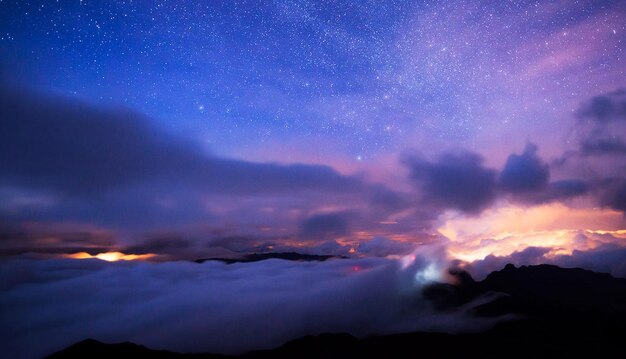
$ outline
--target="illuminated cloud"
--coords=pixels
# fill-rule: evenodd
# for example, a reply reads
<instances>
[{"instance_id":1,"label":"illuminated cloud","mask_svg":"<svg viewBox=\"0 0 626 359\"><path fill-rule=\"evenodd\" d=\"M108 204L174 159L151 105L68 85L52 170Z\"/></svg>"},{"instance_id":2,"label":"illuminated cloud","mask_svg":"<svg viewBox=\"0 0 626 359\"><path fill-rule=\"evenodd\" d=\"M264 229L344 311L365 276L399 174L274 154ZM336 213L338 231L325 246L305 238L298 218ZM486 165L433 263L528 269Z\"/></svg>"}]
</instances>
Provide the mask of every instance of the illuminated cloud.
<instances>
[{"instance_id":1,"label":"illuminated cloud","mask_svg":"<svg viewBox=\"0 0 626 359\"><path fill-rule=\"evenodd\" d=\"M145 260L150 259L156 255L152 254L127 254L119 252L109 252L99 253L95 255L92 255L86 252L79 252L76 253L65 255L66 258L79 259L89 259L94 258L99 259L105 261L113 262L123 260L127 261L134 260Z\"/></svg>"},{"instance_id":2,"label":"illuminated cloud","mask_svg":"<svg viewBox=\"0 0 626 359\"><path fill-rule=\"evenodd\" d=\"M588 250L604 243L618 243L621 236L620 231L626 226L623 214L613 210L588 209L584 208L577 209L568 207L562 204L555 203L531 207L503 206L488 210L477 217L469 218L449 213L442 216L439 231L450 240L449 249L452 257L468 261L480 260L490 255L507 256L515 252L520 252L530 247L546 248L554 254L571 253L575 250ZM603 238L600 236L580 237L585 234L592 234L598 232L620 235L616 237Z\"/></svg>"}]
</instances>

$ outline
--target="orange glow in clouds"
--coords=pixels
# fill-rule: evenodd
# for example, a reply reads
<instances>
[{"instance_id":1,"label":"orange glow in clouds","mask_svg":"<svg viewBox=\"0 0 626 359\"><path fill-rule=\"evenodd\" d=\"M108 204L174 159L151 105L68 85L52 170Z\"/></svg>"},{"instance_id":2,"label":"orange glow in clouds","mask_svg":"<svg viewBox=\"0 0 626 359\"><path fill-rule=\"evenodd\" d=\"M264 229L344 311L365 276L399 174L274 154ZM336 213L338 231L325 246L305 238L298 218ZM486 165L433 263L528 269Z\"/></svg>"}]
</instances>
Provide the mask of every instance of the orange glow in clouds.
<instances>
[{"instance_id":1,"label":"orange glow in clouds","mask_svg":"<svg viewBox=\"0 0 626 359\"><path fill-rule=\"evenodd\" d=\"M443 235L450 239L449 252L453 258L469 261L480 260L489 255L506 256L530 247L552 248L547 256L570 254L575 250L589 250L605 243L611 243L626 247L626 227L623 213L606 209L583 209L569 208L562 204L549 204L527 208L514 206L503 206L488 210L477 217L468 217L452 213L446 213L440 218L442 224L437 230Z\"/></svg>"},{"instance_id":2,"label":"orange glow in clouds","mask_svg":"<svg viewBox=\"0 0 626 359\"><path fill-rule=\"evenodd\" d=\"M143 254L139 255L133 254L126 254L119 252L113 252L99 253L95 255L92 255L86 252L77 252L79 253L70 254L66 255L67 258L80 259L96 258L102 260L111 262L123 260L146 260L155 256L155 254Z\"/></svg>"}]
</instances>

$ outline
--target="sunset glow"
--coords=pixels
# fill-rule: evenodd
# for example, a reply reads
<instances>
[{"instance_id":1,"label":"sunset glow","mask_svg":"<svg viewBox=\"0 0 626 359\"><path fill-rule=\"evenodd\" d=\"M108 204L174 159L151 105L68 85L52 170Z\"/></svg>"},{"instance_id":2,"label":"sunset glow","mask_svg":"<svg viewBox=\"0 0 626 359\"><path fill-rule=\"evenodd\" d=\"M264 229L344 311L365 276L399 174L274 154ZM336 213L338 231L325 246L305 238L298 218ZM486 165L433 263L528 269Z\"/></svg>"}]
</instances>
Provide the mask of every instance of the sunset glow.
<instances>
[{"instance_id":1,"label":"sunset glow","mask_svg":"<svg viewBox=\"0 0 626 359\"><path fill-rule=\"evenodd\" d=\"M550 248L548 255L570 254L575 250L589 250L607 242L626 247L626 230L622 229L623 221L623 213L611 210L589 209L573 209L560 204L551 204L540 206L530 207L504 206L486 211L478 217L466 217L449 213L442 216L442 226L437 230L450 240L449 253L454 258L470 261L482 259L489 255L504 256L532 247Z\"/></svg>"},{"instance_id":2,"label":"sunset glow","mask_svg":"<svg viewBox=\"0 0 626 359\"><path fill-rule=\"evenodd\" d=\"M123 261L140 260L146 260L155 257L155 254L126 254L119 252L111 252L99 253L95 255L92 255L86 252L77 252L79 253L70 254L66 255L67 258L80 259L87 259L94 258L99 259L105 261L113 262L123 260Z\"/></svg>"}]
</instances>

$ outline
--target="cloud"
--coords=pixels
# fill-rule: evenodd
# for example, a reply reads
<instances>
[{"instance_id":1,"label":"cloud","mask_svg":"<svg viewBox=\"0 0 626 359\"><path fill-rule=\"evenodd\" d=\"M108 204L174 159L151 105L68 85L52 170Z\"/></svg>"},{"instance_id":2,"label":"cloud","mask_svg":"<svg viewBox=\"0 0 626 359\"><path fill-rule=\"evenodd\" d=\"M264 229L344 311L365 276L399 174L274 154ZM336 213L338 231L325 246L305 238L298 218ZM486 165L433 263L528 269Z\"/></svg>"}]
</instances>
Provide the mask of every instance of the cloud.
<instances>
[{"instance_id":1,"label":"cloud","mask_svg":"<svg viewBox=\"0 0 626 359\"><path fill-rule=\"evenodd\" d=\"M483 166L483 159L477 154L466 152L459 153L445 153L432 162L416 157L405 157L403 161L410 171L410 178L420 191L421 198L424 203L429 204L445 209L456 209L468 213L477 213L488 207L496 197L496 172Z\"/></svg>"},{"instance_id":2,"label":"cloud","mask_svg":"<svg viewBox=\"0 0 626 359\"><path fill-rule=\"evenodd\" d=\"M525 204L531 204L533 205L557 201L561 201L572 198L584 195L589 192L590 188L589 184L587 182L580 180L561 180L548 183L543 188L531 191L513 194L513 199L518 202Z\"/></svg>"},{"instance_id":3,"label":"cloud","mask_svg":"<svg viewBox=\"0 0 626 359\"><path fill-rule=\"evenodd\" d=\"M358 248L359 253L371 256L378 256L401 255L407 255L416 250L417 244L415 243L389 239L382 237L376 237L370 240L360 242Z\"/></svg>"},{"instance_id":4,"label":"cloud","mask_svg":"<svg viewBox=\"0 0 626 359\"><path fill-rule=\"evenodd\" d=\"M538 197L537 203L549 202L555 200L564 199L583 195L589 191L589 185L585 181L579 180L561 180L549 183L547 189L542 193Z\"/></svg>"},{"instance_id":5,"label":"cloud","mask_svg":"<svg viewBox=\"0 0 626 359\"><path fill-rule=\"evenodd\" d=\"M0 221L11 223L26 221L69 221L102 225L118 229L140 229L161 230L201 223L221 223L237 219L242 226L264 225L268 223L295 230L297 223L303 220L303 214L294 214L294 208L303 213L310 213L322 206L343 206L348 210L371 205L371 211L383 217L408 207L403 197L383 186L365 183L360 177L341 174L325 165L258 163L225 158L209 154L194 142L171 135L153 126L150 119L126 109L96 106L76 100L21 88L0 86Z\"/></svg>"},{"instance_id":6,"label":"cloud","mask_svg":"<svg viewBox=\"0 0 626 359\"><path fill-rule=\"evenodd\" d=\"M508 257L513 253L522 251L529 247L540 247L554 250L551 254L570 253L574 250L588 250L607 243L623 243L625 217L615 210L594 208L572 208L558 202L529 207L517 205L501 206L484 211L480 216L467 217L452 213L441 216L442 224L437 230L449 240L447 247L452 257L470 262L492 256Z\"/></svg>"},{"instance_id":7,"label":"cloud","mask_svg":"<svg viewBox=\"0 0 626 359\"><path fill-rule=\"evenodd\" d=\"M514 266L545 264L546 262L545 254L549 253L551 249L544 247L528 247L520 251L515 252L507 256L503 256L489 255L482 259L474 261L463 267L470 272L473 278L479 280L485 278L489 273L503 269L509 263L516 265Z\"/></svg>"},{"instance_id":8,"label":"cloud","mask_svg":"<svg viewBox=\"0 0 626 359\"><path fill-rule=\"evenodd\" d=\"M626 178L621 170L626 164L626 139L624 135L626 131L626 90L621 89L610 93L594 97L581 105L577 112L579 120L573 132L577 142L577 149L567 151L555 162L559 167L572 169L581 173L588 178L587 183L588 191L593 197L596 203L602 206L626 212Z\"/></svg>"},{"instance_id":9,"label":"cloud","mask_svg":"<svg viewBox=\"0 0 626 359\"><path fill-rule=\"evenodd\" d=\"M573 133L577 139L579 147L575 150L568 151L556 162L562 165L574 158L582 161L584 157L597 156L605 156L609 155L618 156L626 154L626 143L622 134L626 131L626 90L622 89L592 98L580 105L576 113L579 120L576 124Z\"/></svg>"},{"instance_id":10,"label":"cloud","mask_svg":"<svg viewBox=\"0 0 626 359\"><path fill-rule=\"evenodd\" d=\"M589 185L583 180L572 179L549 182L550 176L550 166L537 155L538 147L534 144L528 142L522 154L513 154L509 156L504 167L499 176L498 183L499 190L510 196L515 200L523 203L538 204L562 200L583 195L589 191Z\"/></svg>"},{"instance_id":11,"label":"cloud","mask_svg":"<svg viewBox=\"0 0 626 359\"><path fill-rule=\"evenodd\" d=\"M605 155L626 154L626 143L622 139L618 138L586 138L580 145L580 149L579 153L583 156L600 156Z\"/></svg>"},{"instance_id":12,"label":"cloud","mask_svg":"<svg viewBox=\"0 0 626 359\"><path fill-rule=\"evenodd\" d=\"M33 223L17 224L6 224L0 222L0 256L11 256L34 252L45 254L55 254L84 252L95 254L118 249L116 241L116 233L88 225L44 224Z\"/></svg>"},{"instance_id":13,"label":"cloud","mask_svg":"<svg viewBox=\"0 0 626 359\"><path fill-rule=\"evenodd\" d=\"M613 244L604 244L592 250L585 251L575 250L571 255L562 255L555 258L552 262L563 267L579 267L599 272L609 273L616 277L626 278L626 248Z\"/></svg>"},{"instance_id":14,"label":"cloud","mask_svg":"<svg viewBox=\"0 0 626 359\"><path fill-rule=\"evenodd\" d=\"M300 237L304 239L311 239L320 240L333 239L351 234L349 226L350 216L348 213L331 213L329 214L320 214L314 215L304 220L300 227Z\"/></svg>"},{"instance_id":15,"label":"cloud","mask_svg":"<svg viewBox=\"0 0 626 359\"><path fill-rule=\"evenodd\" d=\"M616 121L622 121L626 120L626 90L622 89L603 95L594 97L580 107L577 112L578 117L584 120L589 120L601 123L606 123Z\"/></svg>"},{"instance_id":16,"label":"cloud","mask_svg":"<svg viewBox=\"0 0 626 359\"><path fill-rule=\"evenodd\" d=\"M611 180L604 181L604 186L602 186L604 189L601 200L601 204L609 207L626 213L626 179L615 179Z\"/></svg>"},{"instance_id":17,"label":"cloud","mask_svg":"<svg viewBox=\"0 0 626 359\"><path fill-rule=\"evenodd\" d=\"M537 204L563 200L588 193L589 187L585 181L572 179L549 182L550 174L549 166L538 156L536 144L528 143L521 154L511 154L500 172L483 166L482 159L478 154L467 152L441 154L436 161L431 162L415 157L406 157L403 162L410 169L410 178L419 189L423 205L440 210L453 209L470 214L478 214L493 204L497 199L505 197L517 202L528 204Z\"/></svg>"},{"instance_id":18,"label":"cloud","mask_svg":"<svg viewBox=\"0 0 626 359\"><path fill-rule=\"evenodd\" d=\"M407 209L414 205L407 194L393 191L380 185L374 185L369 198L371 206L377 208L382 212L391 213Z\"/></svg>"},{"instance_id":19,"label":"cloud","mask_svg":"<svg viewBox=\"0 0 626 359\"><path fill-rule=\"evenodd\" d=\"M275 259L252 263L227 265L211 261L200 264L187 262L145 263L103 263L97 260L16 260L0 262L0 272L4 273L0 280L0 306L11 309L0 317L1 351L8 357L34 358L43 356L88 337L111 342L130 341L156 348L187 352L219 352L234 353L277 346L288 340L311 334L346 332L359 336L418 330L460 331L480 328L481 324L460 313L435 313L421 298L421 289L427 282L418 282L416 275L429 268L434 258L419 255L403 269L398 261L381 258L334 260L323 262L293 262ZM428 278L437 273L430 270Z\"/></svg>"},{"instance_id":20,"label":"cloud","mask_svg":"<svg viewBox=\"0 0 626 359\"><path fill-rule=\"evenodd\" d=\"M626 278L626 248L612 243L606 243L595 248L584 250L573 250L571 254L566 254L556 255L552 254L553 248L541 247L529 247L523 250L515 252L507 256L500 256L490 255L481 260L477 260L464 267L471 273L474 278L481 279L485 277L493 271L500 270L507 264L511 263L517 266L526 265L551 264L557 265L564 268L582 268L603 273L608 273L616 277Z\"/></svg>"},{"instance_id":21,"label":"cloud","mask_svg":"<svg viewBox=\"0 0 626 359\"><path fill-rule=\"evenodd\" d=\"M498 183L501 189L510 193L521 193L541 190L545 188L549 179L549 166L539 158L537 154L537 146L529 142L521 155L513 154L509 156L504 167L499 176Z\"/></svg>"},{"instance_id":22,"label":"cloud","mask_svg":"<svg viewBox=\"0 0 626 359\"><path fill-rule=\"evenodd\" d=\"M164 255L180 255L183 253L187 253L191 251L195 251L194 242L185 238L181 238L179 234L175 233L158 233L151 236L140 243L129 246L123 249L125 253L138 254L143 254L150 253Z\"/></svg>"},{"instance_id":23,"label":"cloud","mask_svg":"<svg viewBox=\"0 0 626 359\"><path fill-rule=\"evenodd\" d=\"M0 125L0 183L31 188L41 188L73 196L96 195L115 189L138 185L148 182L152 184L164 183L188 186L211 192L242 194L306 191L357 192L365 187L358 178L341 175L328 166L299 164L287 165L256 163L215 157L204 153L199 146L167 134L152 126L147 118L129 110L98 107L70 99L10 88L2 87L0 91L0 115L3 119Z\"/></svg>"}]
</instances>

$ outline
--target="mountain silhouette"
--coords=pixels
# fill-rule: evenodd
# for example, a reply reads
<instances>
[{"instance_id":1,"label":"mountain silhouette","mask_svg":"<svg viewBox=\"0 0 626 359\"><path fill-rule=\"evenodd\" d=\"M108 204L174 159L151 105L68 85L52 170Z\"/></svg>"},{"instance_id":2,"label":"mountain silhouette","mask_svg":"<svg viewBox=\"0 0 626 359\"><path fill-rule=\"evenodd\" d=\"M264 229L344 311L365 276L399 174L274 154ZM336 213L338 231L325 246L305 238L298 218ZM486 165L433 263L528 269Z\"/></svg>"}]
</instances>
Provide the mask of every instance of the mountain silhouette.
<instances>
[{"instance_id":1,"label":"mountain silhouette","mask_svg":"<svg viewBox=\"0 0 626 359\"><path fill-rule=\"evenodd\" d=\"M239 263L245 263L261 261L271 259L279 259L295 261L325 261L334 258L340 258L344 259L347 257L331 255L323 255L305 254L294 252L271 252L269 253L256 253L248 254L242 257L236 258L204 258L193 260L197 263L202 263L208 261L220 261L228 264Z\"/></svg>"},{"instance_id":2,"label":"mountain silhouette","mask_svg":"<svg viewBox=\"0 0 626 359\"><path fill-rule=\"evenodd\" d=\"M358 339L348 334L325 334L305 337L291 341L275 349L250 352L237 356L213 354L184 354L153 350L132 343L104 344L94 340L85 340L50 356L55 359L105 357L138 358L386 358L394 357L423 358L626 358L626 279L613 278L609 275L581 269L565 269L550 265L524 266L517 268L509 264L503 269L490 274L482 281L474 281L468 273L460 270L450 270L458 283L454 285L437 283L424 288L423 295L437 310L448 311L486 297L496 298L473 307L472 314L482 317L497 317L505 315L517 319L500 321L492 328L481 333L454 334L421 332L379 336Z\"/></svg>"}]
</instances>

